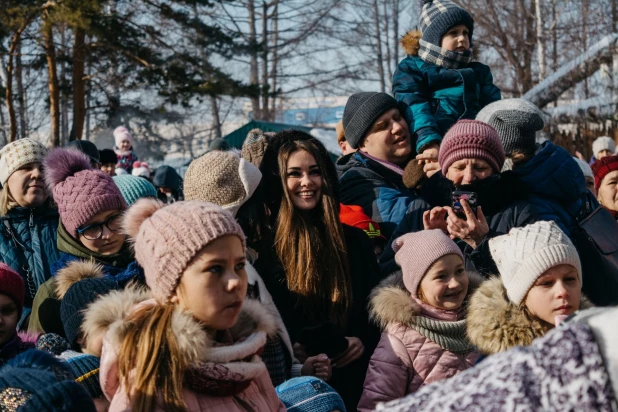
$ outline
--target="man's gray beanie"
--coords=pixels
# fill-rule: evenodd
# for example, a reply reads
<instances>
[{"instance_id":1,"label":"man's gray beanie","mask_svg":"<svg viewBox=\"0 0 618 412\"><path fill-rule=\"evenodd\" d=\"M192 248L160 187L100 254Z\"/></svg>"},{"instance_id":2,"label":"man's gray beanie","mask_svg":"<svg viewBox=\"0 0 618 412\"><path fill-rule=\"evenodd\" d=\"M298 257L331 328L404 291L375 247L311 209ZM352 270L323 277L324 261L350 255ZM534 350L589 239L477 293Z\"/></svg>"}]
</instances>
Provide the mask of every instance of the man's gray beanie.
<instances>
[{"instance_id":1,"label":"man's gray beanie","mask_svg":"<svg viewBox=\"0 0 618 412\"><path fill-rule=\"evenodd\" d=\"M544 125L543 114L535 105L525 99L512 98L497 101L486 106L476 115L476 120L484 122L490 125L496 129L503 143L504 149L507 156L515 152L526 153L534 152L536 141L536 132L543 129Z\"/></svg>"},{"instance_id":2,"label":"man's gray beanie","mask_svg":"<svg viewBox=\"0 0 618 412\"><path fill-rule=\"evenodd\" d=\"M357 149L359 145L363 140L366 133L377 119L384 113L393 108L399 108L398 102L391 96L385 93L377 92L360 92L350 96L345 107L343 117L343 125L346 140L352 148Z\"/></svg>"}]
</instances>

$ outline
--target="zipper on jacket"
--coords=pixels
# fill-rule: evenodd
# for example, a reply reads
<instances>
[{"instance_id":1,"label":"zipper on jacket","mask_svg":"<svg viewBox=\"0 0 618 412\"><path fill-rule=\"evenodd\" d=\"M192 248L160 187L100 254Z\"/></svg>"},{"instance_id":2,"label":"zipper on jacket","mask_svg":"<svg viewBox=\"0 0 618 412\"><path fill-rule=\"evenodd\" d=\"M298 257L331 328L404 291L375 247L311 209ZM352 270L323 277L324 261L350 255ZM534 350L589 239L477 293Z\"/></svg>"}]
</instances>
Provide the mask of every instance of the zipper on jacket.
<instances>
[{"instance_id":1,"label":"zipper on jacket","mask_svg":"<svg viewBox=\"0 0 618 412\"><path fill-rule=\"evenodd\" d=\"M34 209L30 209L29 226L31 229L34 225L33 218L33 215Z\"/></svg>"}]
</instances>

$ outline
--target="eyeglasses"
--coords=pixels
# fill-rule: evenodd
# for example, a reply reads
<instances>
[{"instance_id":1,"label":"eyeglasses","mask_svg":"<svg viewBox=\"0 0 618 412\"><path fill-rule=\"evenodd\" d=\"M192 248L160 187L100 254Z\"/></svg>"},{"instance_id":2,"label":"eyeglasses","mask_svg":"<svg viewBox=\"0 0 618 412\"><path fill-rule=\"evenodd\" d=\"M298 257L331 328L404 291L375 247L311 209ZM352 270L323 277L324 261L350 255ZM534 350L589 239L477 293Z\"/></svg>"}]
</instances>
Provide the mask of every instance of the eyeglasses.
<instances>
[{"instance_id":1,"label":"eyeglasses","mask_svg":"<svg viewBox=\"0 0 618 412\"><path fill-rule=\"evenodd\" d=\"M103 226L105 225L110 231L115 232L121 229L121 220L122 214L110 216L105 222L93 224L87 226L83 228L77 229L77 232L89 240L97 240L102 236L103 232Z\"/></svg>"}]
</instances>

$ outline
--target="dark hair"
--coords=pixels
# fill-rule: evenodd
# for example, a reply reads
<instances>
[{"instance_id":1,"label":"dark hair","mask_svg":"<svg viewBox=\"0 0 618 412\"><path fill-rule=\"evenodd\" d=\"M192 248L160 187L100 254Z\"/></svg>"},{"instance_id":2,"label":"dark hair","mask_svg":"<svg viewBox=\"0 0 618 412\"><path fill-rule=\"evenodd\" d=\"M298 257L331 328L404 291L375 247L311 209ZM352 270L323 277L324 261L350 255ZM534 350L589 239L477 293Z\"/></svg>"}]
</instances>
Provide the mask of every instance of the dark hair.
<instances>
[{"instance_id":1,"label":"dark hair","mask_svg":"<svg viewBox=\"0 0 618 412\"><path fill-rule=\"evenodd\" d=\"M272 246L272 237L267 215L265 202L261 182L252 195L239 209L236 215L236 219L243 231L246 237L247 245L257 251L262 255L260 252L270 250Z\"/></svg>"}]
</instances>

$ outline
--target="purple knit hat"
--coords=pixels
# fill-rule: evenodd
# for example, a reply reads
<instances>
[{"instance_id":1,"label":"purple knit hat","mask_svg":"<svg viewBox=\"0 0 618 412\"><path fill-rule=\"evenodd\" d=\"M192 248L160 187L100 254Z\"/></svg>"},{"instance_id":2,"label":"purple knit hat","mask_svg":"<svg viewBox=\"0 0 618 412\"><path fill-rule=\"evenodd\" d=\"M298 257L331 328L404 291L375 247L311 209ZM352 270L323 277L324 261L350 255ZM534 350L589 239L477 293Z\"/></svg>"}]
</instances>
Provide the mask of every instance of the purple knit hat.
<instances>
[{"instance_id":1,"label":"purple knit hat","mask_svg":"<svg viewBox=\"0 0 618 412\"><path fill-rule=\"evenodd\" d=\"M57 204L62 223L70 235L77 239L78 235L77 229L98 213L110 210L126 210L126 204L123 196L111 177L100 170L91 168L89 158L79 150L58 148L51 151L44 161L45 179L53 195L54 200Z\"/></svg>"},{"instance_id":2,"label":"purple knit hat","mask_svg":"<svg viewBox=\"0 0 618 412\"><path fill-rule=\"evenodd\" d=\"M481 159L487 162L493 168L495 172L500 172L505 161L505 152L501 141L495 129L486 123L474 120L460 120L446 133L440 146L438 161L441 167L443 175L446 175L448 168L455 162L464 159Z\"/></svg>"},{"instance_id":3,"label":"purple knit hat","mask_svg":"<svg viewBox=\"0 0 618 412\"><path fill-rule=\"evenodd\" d=\"M396 253L395 258L396 263L401 267L403 275L403 281L406 288L412 296L416 296L418 287L422 279L433 263L442 257L450 254L454 254L460 257L464 261L463 254L457 245L440 229L432 229L406 234L396 239L392 245L393 249Z\"/></svg>"},{"instance_id":4,"label":"purple knit hat","mask_svg":"<svg viewBox=\"0 0 618 412\"><path fill-rule=\"evenodd\" d=\"M214 204L200 201L180 201L167 206L155 199L141 198L125 214L123 221L123 230L134 241L135 258L144 269L146 281L156 299L162 302L166 302L177 286L184 271L192 259L209 243L219 238L229 235L234 235L240 238L244 250L246 246L244 233L231 213Z\"/></svg>"}]
</instances>

